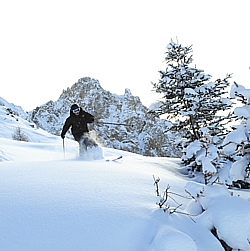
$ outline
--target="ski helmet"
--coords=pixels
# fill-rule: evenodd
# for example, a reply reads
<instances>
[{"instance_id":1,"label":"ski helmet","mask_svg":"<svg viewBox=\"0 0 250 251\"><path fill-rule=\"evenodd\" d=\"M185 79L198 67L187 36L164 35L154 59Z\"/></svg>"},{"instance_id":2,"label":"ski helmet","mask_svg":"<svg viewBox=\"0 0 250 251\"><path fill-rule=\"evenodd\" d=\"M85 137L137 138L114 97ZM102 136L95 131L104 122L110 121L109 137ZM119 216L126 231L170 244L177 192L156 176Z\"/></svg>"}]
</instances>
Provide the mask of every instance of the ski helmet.
<instances>
[{"instance_id":1,"label":"ski helmet","mask_svg":"<svg viewBox=\"0 0 250 251\"><path fill-rule=\"evenodd\" d=\"M71 107L71 111L72 111L79 108L80 107L76 104L73 104Z\"/></svg>"}]
</instances>

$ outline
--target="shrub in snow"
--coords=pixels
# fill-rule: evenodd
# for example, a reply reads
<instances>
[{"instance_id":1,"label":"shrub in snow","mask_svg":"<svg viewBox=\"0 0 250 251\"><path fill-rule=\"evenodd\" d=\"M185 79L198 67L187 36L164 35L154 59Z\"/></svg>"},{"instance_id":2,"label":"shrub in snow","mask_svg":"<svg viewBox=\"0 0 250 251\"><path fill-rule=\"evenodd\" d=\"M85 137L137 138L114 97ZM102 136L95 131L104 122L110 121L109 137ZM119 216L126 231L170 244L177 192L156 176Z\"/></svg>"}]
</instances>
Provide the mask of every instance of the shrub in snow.
<instances>
[{"instance_id":1,"label":"shrub in snow","mask_svg":"<svg viewBox=\"0 0 250 251\"><path fill-rule=\"evenodd\" d=\"M229 197L232 195L229 191L226 186L217 184L211 185L205 185L194 182L188 182L185 187L185 191L189 194L191 198L193 198L195 202L199 202L198 203L202 209L202 211L204 211L208 209L211 203L211 202L214 198L223 197Z\"/></svg>"},{"instance_id":2,"label":"shrub in snow","mask_svg":"<svg viewBox=\"0 0 250 251\"><path fill-rule=\"evenodd\" d=\"M169 233L172 237L171 223L178 218L173 215L179 214L178 219L182 219L182 226L188 218L193 220L188 225L194 224L197 230L202 225L213 234L214 238L218 239L221 245L221 249L216 245L217 248L211 250L249 250L250 246L250 235L249 228L250 216L249 212L250 206L249 202L242 198L235 196L228 190L227 186L219 184L209 185L200 184L196 182L186 182L185 189L188 195L189 202L183 209L181 204L177 203L175 198L172 196L181 196L169 191L170 186L168 186L162 197L160 194L159 185L160 178L155 179L156 193L160 199L157 203L164 212L167 212L166 219L167 224L161 226L154 240L154 243L157 239L157 247L164 246L163 250L171 250L166 248L170 242L169 238L167 243L165 241ZM184 234L183 238L185 238L185 234L191 234L192 231L185 231L184 227L179 233L177 238L182 238L181 234ZM190 247L185 250L196 250L196 245L192 246L192 241L185 240ZM170 200L179 205L177 207L173 207L173 203Z\"/></svg>"},{"instance_id":3,"label":"shrub in snow","mask_svg":"<svg viewBox=\"0 0 250 251\"><path fill-rule=\"evenodd\" d=\"M27 135L23 132L22 131L20 127L17 127L15 131L12 135L12 138L13 140L22 141L28 142L29 140Z\"/></svg>"},{"instance_id":4,"label":"shrub in snow","mask_svg":"<svg viewBox=\"0 0 250 251\"><path fill-rule=\"evenodd\" d=\"M180 203L178 203L174 196L180 197L188 199L191 199L191 197L184 197L176 193L170 191L170 187L169 184L162 194L161 193L159 186L160 178L158 178L156 179L153 175L154 180L154 184L156 189L156 196L158 197L158 201L156 203L159 207L163 209L164 212L168 211L166 212L170 213L168 214L179 213L183 214L183 212L177 210L183 205ZM189 216L191 216L190 213ZM173 205L174 202L174 207ZM171 203L170 201L171 199ZM185 212L184 214L186 214Z\"/></svg>"},{"instance_id":5,"label":"shrub in snow","mask_svg":"<svg viewBox=\"0 0 250 251\"><path fill-rule=\"evenodd\" d=\"M210 185L206 186L193 182L188 182L185 187L185 189L190 195L193 199L190 203L185 210L190 213L191 204L198 204L202 209L203 213L197 223L201 222L207 226L215 236L219 239L226 250L249 250L250 246L250 239L249 224L250 216L249 212L250 206L249 202L239 197L233 196L228 190L226 186L222 185ZM237 224L241 221L241 225Z\"/></svg>"}]
</instances>

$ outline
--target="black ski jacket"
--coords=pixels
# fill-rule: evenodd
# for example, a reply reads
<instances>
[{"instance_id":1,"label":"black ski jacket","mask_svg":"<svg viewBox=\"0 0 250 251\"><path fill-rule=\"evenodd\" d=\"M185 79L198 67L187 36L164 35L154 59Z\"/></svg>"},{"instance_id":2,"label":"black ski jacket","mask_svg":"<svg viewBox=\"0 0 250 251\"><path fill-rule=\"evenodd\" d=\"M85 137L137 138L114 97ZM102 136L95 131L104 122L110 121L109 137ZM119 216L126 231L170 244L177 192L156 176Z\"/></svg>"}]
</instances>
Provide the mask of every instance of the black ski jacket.
<instances>
[{"instance_id":1,"label":"black ski jacket","mask_svg":"<svg viewBox=\"0 0 250 251\"><path fill-rule=\"evenodd\" d=\"M94 116L82 110L82 108L80 108L80 111L78 116L76 115L71 111L70 110L70 115L66 120L62 130L61 136L65 136L66 133L69 129L71 126L71 130L72 134L77 141L84 133L89 132L89 130L87 124L88 123L93 123L94 121Z\"/></svg>"}]
</instances>

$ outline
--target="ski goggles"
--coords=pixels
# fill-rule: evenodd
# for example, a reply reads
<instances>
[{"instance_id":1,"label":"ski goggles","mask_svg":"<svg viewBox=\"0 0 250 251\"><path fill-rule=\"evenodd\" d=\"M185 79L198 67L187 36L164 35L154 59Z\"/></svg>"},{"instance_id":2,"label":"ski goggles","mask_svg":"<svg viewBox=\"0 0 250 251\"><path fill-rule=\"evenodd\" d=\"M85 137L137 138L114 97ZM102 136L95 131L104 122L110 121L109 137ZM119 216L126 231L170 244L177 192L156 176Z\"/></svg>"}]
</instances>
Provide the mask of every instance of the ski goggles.
<instances>
[{"instance_id":1,"label":"ski goggles","mask_svg":"<svg viewBox=\"0 0 250 251\"><path fill-rule=\"evenodd\" d=\"M72 110L73 113L77 113L80 112L80 108L79 108Z\"/></svg>"}]
</instances>

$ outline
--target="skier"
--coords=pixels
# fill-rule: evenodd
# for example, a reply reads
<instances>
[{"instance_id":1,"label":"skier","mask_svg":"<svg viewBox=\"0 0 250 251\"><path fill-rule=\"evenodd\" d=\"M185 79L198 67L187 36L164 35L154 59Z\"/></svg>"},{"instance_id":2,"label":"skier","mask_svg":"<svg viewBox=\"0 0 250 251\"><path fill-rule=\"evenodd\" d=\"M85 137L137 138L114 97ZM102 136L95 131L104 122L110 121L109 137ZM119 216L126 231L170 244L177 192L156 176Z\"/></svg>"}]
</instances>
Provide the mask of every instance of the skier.
<instances>
[{"instance_id":1,"label":"skier","mask_svg":"<svg viewBox=\"0 0 250 251\"><path fill-rule=\"evenodd\" d=\"M81 157L87 150L87 146L88 147L98 146L97 145L94 140L89 137L88 133L89 131L87 123L93 123L94 121L94 116L84 110L76 104L72 104L70 111L70 115L66 120L63 127L61 134L61 138L64 139L66 134L70 127L71 127L71 131L74 138L79 144L79 153Z\"/></svg>"}]
</instances>

